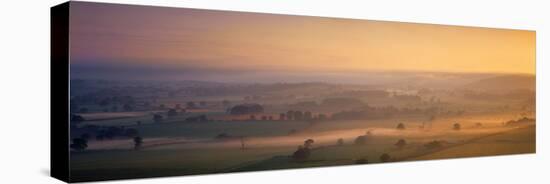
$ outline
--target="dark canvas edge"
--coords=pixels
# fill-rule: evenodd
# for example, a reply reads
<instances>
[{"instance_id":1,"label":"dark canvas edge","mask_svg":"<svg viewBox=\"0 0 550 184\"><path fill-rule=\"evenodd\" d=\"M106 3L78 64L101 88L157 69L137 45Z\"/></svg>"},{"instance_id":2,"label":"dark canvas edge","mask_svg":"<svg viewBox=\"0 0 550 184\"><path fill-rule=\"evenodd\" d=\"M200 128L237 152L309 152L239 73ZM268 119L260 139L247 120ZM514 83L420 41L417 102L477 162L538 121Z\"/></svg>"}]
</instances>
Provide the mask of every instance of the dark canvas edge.
<instances>
[{"instance_id":1,"label":"dark canvas edge","mask_svg":"<svg viewBox=\"0 0 550 184\"><path fill-rule=\"evenodd\" d=\"M50 13L50 61L50 136L50 158L51 176L55 178L66 182L70 182L69 148L68 144L69 136L69 9L70 1L50 8Z\"/></svg>"}]
</instances>

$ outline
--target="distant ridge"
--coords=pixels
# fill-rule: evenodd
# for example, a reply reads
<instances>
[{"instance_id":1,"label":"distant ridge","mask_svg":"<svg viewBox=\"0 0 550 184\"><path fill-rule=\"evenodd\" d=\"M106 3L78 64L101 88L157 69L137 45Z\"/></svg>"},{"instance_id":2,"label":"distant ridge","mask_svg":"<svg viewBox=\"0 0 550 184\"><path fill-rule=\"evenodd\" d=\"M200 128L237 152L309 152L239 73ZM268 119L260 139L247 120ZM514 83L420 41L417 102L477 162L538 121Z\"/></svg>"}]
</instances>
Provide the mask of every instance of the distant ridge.
<instances>
[{"instance_id":1,"label":"distant ridge","mask_svg":"<svg viewBox=\"0 0 550 184\"><path fill-rule=\"evenodd\" d=\"M533 75L499 75L501 76L496 76L483 79L465 85L465 88L473 89L478 90L498 91L505 90L535 90L536 86L536 77Z\"/></svg>"}]
</instances>

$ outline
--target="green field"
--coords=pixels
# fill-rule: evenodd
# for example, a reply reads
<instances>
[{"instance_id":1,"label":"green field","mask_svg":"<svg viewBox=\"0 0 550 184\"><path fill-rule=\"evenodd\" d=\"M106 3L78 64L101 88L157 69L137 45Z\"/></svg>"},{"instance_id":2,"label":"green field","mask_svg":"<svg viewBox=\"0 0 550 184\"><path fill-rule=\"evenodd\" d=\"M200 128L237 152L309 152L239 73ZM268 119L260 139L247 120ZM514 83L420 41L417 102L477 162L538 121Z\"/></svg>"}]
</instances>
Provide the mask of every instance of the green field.
<instances>
[{"instance_id":1,"label":"green field","mask_svg":"<svg viewBox=\"0 0 550 184\"><path fill-rule=\"evenodd\" d=\"M71 175L77 181L180 175L200 174L263 170L356 164L361 159L368 160L368 164L381 162L380 157L383 153L389 154L392 162L411 160L424 160L508 154L531 153L535 151L535 127L513 128L488 127L476 129L466 129L459 131L453 131L448 128L424 131L412 126L406 130L396 130L388 125L380 126L391 121L373 122L326 122L314 124L298 121L242 121L230 122L215 121L199 123L188 123L178 122L135 126L145 138L145 145L151 144L148 139L159 137L193 138L204 142L177 142L163 145L161 140L160 146L148 147L137 151L130 149L94 149L83 152L72 152L71 157ZM315 142L310 156L307 160L295 161L290 156L306 138L313 138ZM246 141L246 149L241 149L238 141L221 141L212 139L220 133L224 133L248 137ZM355 137L365 134L366 130L371 130L372 134L364 145L353 145ZM444 140L445 146L435 149L428 149L423 144L434 140ZM399 149L394 145L398 139L407 139L407 145ZM342 147L336 145L336 138L343 138L345 143ZM288 134L292 129L303 130L295 135ZM131 140L122 140L131 148ZM371 128L344 129L349 127L369 127ZM336 123L343 129L333 130ZM108 142L94 142L98 144L108 144ZM448 125L438 124L442 127L449 127Z\"/></svg>"},{"instance_id":2,"label":"green field","mask_svg":"<svg viewBox=\"0 0 550 184\"><path fill-rule=\"evenodd\" d=\"M489 156L513 154L536 153L536 126L533 126L521 128L486 137L463 144L422 156L411 158L411 160L429 160L438 159L455 158L468 157Z\"/></svg>"}]
</instances>

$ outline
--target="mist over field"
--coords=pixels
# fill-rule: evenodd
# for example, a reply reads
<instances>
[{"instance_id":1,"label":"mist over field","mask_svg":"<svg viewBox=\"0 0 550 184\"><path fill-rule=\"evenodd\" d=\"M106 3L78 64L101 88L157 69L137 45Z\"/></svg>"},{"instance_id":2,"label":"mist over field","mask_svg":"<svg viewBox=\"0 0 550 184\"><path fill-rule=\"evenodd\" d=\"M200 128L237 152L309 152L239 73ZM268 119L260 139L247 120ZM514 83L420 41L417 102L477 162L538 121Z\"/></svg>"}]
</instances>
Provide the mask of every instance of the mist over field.
<instances>
[{"instance_id":1,"label":"mist over field","mask_svg":"<svg viewBox=\"0 0 550 184\"><path fill-rule=\"evenodd\" d=\"M535 32L530 31L376 21L171 8L101 4L71 1L70 36L70 156L71 182L146 177L203 174L391 162L532 153L536 151L536 111Z\"/></svg>"},{"instance_id":2,"label":"mist over field","mask_svg":"<svg viewBox=\"0 0 550 184\"><path fill-rule=\"evenodd\" d=\"M132 80L121 77L117 80L78 78L71 80L71 141L72 152L71 162L73 174L81 180L96 179L100 175L102 179L112 179L136 176L136 170L158 166L158 172L153 172L145 176L210 173L371 163L508 154L531 153L535 151L535 79L533 75L517 74L428 73L424 72L374 72L367 74L343 74L336 77L329 75L307 75L310 80L280 73L275 75L297 77L286 82L279 76L274 81L264 80L260 77L271 74L251 73L250 82L244 79L239 82L222 82L228 78L214 81L144 79ZM493 146L491 150L475 148L480 145ZM355 80L344 80L348 77ZM196 72L192 75L202 75Z\"/></svg>"}]
</instances>

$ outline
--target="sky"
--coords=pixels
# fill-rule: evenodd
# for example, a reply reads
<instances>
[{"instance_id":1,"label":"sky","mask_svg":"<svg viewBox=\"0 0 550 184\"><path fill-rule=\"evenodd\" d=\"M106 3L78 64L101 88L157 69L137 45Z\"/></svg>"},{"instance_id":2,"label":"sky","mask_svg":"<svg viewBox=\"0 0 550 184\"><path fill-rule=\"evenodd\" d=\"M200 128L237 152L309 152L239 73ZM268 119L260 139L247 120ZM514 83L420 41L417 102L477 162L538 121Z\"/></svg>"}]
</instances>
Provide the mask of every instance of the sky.
<instances>
[{"instance_id":1,"label":"sky","mask_svg":"<svg viewBox=\"0 0 550 184\"><path fill-rule=\"evenodd\" d=\"M535 31L467 27L361 20L235 12L142 6L134 6L80 2L71 2L70 35L71 69L85 77L90 77L102 75L115 77L123 75L127 77L168 75L172 78L184 78L192 76L205 77L209 74L222 76L240 73L356 73L376 71L412 71L476 73L512 73L535 74Z\"/></svg>"}]
</instances>

